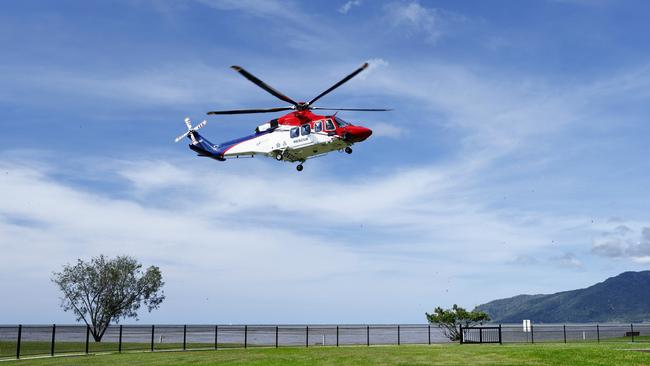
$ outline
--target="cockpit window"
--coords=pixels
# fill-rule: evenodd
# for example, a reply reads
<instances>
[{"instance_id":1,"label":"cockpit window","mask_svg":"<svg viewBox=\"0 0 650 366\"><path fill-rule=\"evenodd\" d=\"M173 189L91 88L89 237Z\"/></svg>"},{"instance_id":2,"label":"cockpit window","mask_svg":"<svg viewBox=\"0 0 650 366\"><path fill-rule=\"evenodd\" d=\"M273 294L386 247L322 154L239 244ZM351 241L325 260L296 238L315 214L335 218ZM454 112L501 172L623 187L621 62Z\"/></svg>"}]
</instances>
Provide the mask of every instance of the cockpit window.
<instances>
[{"instance_id":1,"label":"cockpit window","mask_svg":"<svg viewBox=\"0 0 650 366\"><path fill-rule=\"evenodd\" d=\"M299 137L299 127L295 127L290 130L290 137L293 138Z\"/></svg>"},{"instance_id":2,"label":"cockpit window","mask_svg":"<svg viewBox=\"0 0 650 366\"><path fill-rule=\"evenodd\" d=\"M341 127L342 127L350 125L351 124L345 121L340 118L336 117L334 117L340 128Z\"/></svg>"},{"instance_id":3,"label":"cockpit window","mask_svg":"<svg viewBox=\"0 0 650 366\"><path fill-rule=\"evenodd\" d=\"M322 121L318 121L314 123L314 132L316 132L317 133L322 131Z\"/></svg>"},{"instance_id":4,"label":"cockpit window","mask_svg":"<svg viewBox=\"0 0 650 366\"><path fill-rule=\"evenodd\" d=\"M311 131L311 128L309 124L306 124L301 126L301 135L306 136L304 135L309 135Z\"/></svg>"},{"instance_id":5,"label":"cockpit window","mask_svg":"<svg viewBox=\"0 0 650 366\"><path fill-rule=\"evenodd\" d=\"M335 129L334 124L332 121L333 120L328 119L325 123L325 129L329 131L333 130Z\"/></svg>"}]
</instances>

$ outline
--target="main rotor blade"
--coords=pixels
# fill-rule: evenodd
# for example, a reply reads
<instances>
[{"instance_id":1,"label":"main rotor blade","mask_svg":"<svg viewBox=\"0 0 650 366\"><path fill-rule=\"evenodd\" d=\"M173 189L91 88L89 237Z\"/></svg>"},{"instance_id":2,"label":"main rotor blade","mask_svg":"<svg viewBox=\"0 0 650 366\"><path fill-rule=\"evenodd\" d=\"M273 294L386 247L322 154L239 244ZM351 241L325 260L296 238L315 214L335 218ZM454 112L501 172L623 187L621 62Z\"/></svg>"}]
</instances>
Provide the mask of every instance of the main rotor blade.
<instances>
[{"instance_id":1,"label":"main rotor blade","mask_svg":"<svg viewBox=\"0 0 650 366\"><path fill-rule=\"evenodd\" d=\"M371 108L373 109L359 108L334 108L316 107L312 107L309 109L316 110L327 110L348 111L392 111L392 109L379 109Z\"/></svg>"},{"instance_id":2,"label":"main rotor blade","mask_svg":"<svg viewBox=\"0 0 650 366\"><path fill-rule=\"evenodd\" d=\"M235 110L213 111L207 112L208 115L218 115L241 114L265 113L277 112L289 110L293 110L293 107L277 107L279 108L257 109L249 109Z\"/></svg>"},{"instance_id":3,"label":"main rotor blade","mask_svg":"<svg viewBox=\"0 0 650 366\"><path fill-rule=\"evenodd\" d=\"M239 66L234 65L230 67L238 72L246 78L271 94L280 99L296 106L299 104L292 99L273 88Z\"/></svg>"},{"instance_id":4,"label":"main rotor blade","mask_svg":"<svg viewBox=\"0 0 650 366\"><path fill-rule=\"evenodd\" d=\"M368 67L368 63L366 62L360 67L352 73L347 76L343 79L328 89L317 96L307 103L309 105L313 104L316 101L340 86L355 76Z\"/></svg>"}]
</instances>

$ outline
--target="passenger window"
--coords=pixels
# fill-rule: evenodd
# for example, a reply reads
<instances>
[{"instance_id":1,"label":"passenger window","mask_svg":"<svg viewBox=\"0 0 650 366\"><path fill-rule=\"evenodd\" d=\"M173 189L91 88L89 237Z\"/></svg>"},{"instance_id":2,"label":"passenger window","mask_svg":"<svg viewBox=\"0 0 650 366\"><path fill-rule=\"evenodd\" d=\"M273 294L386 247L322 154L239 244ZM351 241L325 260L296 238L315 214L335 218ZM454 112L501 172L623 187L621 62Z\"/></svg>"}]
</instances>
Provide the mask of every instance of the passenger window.
<instances>
[{"instance_id":1,"label":"passenger window","mask_svg":"<svg viewBox=\"0 0 650 366\"><path fill-rule=\"evenodd\" d=\"M290 137L293 138L299 137L299 127L295 127L290 130Z\"/></svg>"},{"instance_id":2,"label":"passenger window","mask_svg":"<svg viewBox=\"0 0 650 366\"><path fill-rule=\"evenodd\" d=\"M311 130L309 123L301 126L301 135L305 136L306 135L310 134Z\"/></svg>"},{"instance_id":3,"label":"passenger window","mask_svg":"<svg viewBox=\"0 0 650 366\"><path fill-rule=\"evenodd\" d=\"M326 119L326 123L325 126L326 130L334 130L335 128L333 123L332 120L328 119L327 121Z\"/></svg>"},{"instance_id":4,"label":"passenger window","mask_svg":"<svg viewBox=\"0 0 650 366\"><path fill-rule=\"evenodd\" d=\"M317 133L322 131L322 121L318 121L314 123L314 132L316 132Z\"/></svg>"}]
</instances>

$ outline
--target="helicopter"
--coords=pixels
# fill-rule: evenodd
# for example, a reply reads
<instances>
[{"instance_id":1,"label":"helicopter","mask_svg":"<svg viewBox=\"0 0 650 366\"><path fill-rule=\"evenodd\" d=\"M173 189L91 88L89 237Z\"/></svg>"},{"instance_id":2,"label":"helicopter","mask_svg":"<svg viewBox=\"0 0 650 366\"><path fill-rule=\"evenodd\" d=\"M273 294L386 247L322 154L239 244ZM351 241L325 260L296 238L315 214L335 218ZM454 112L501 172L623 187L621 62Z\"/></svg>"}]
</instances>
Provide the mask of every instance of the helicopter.
<instances>
[{"instance_id":1,"label":"helicopter","mask_svg":"<svg viewBox=\"0 0 650 366\"><path fill-rule=\"evenodd\" d=\"M198 156L207 157L220 161L235 158L254 157L258 155L273 158L278 161L297 162L296 170L302 171L304 162L308 159L322 156L334 151L344 151L348 154L352 153L351 146L367 139L372 133L371 129L350 123L337 116L338 111L388 111L392 109L362 108L329 108L313 106L315 102L353 78L368 67L368 63L364 63L353 72L307 102L298 102L268 85L240 66L230 66L247 79L277 98L290 104L289 106L271 108L210 111L207 115L224 115L270 113L285 111L292 111L278 118L273 119L258 126L253 134L214 145L197 131L207 124L206 119L194 127L188 117L184 119L188 131L177 137L175 143L186 137L190 139L189 148L196 152ZM332 115L316 115L312 110L324 110L337 111Z\"/></svg>"}]
</instances>

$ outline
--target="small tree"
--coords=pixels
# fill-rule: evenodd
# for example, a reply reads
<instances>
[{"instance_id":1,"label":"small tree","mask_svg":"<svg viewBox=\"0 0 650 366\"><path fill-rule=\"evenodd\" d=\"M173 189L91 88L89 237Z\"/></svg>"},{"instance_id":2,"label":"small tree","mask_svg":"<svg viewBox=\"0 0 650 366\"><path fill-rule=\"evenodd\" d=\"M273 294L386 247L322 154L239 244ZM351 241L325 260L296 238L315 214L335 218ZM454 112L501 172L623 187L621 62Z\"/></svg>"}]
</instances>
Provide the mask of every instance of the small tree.
<instances>
[{"instance_id":1,"label":"small tree","mask_svg":"<svg viewBox=\"0 0 650 366\"><path fill-rule=\"evenodd\" d=\"M63 293L61 300L61 305L64 311L72 311L76 316L78 321L83 320L90 328L91 333L96 343L101 340L107 328L111 322L118 323L121 318L137 318L137 312L142 304L146 305L149 312L159 307L165 297L161 289L164 284L161 273L158 267L152 265L143 272L142 266L136 259L126 256L121 256L111 259L101 256L92 258L89 263L79 259L75 265L65 264L62 271L53 273L52 281L57 284Z\"/></svg>"},{"instance_id":2,"label":"small tree","mask_svg":"<svg viewBox=\"0 0 650 366\"><path fill-rule=\"evenodd\" d=\"M479 323L481 324L485 321L489 321L490 319L489 315L482 311L474 310L470 312L455 304L451 309L443 309L440 307L436 307L433 314L425 313L429 323L434 323L438 325L438 327L443 329L443 332L450 340L455 341L460 340L459 326L461 325L465 328L469 328Z\"/></svg>"}]
</instances>

